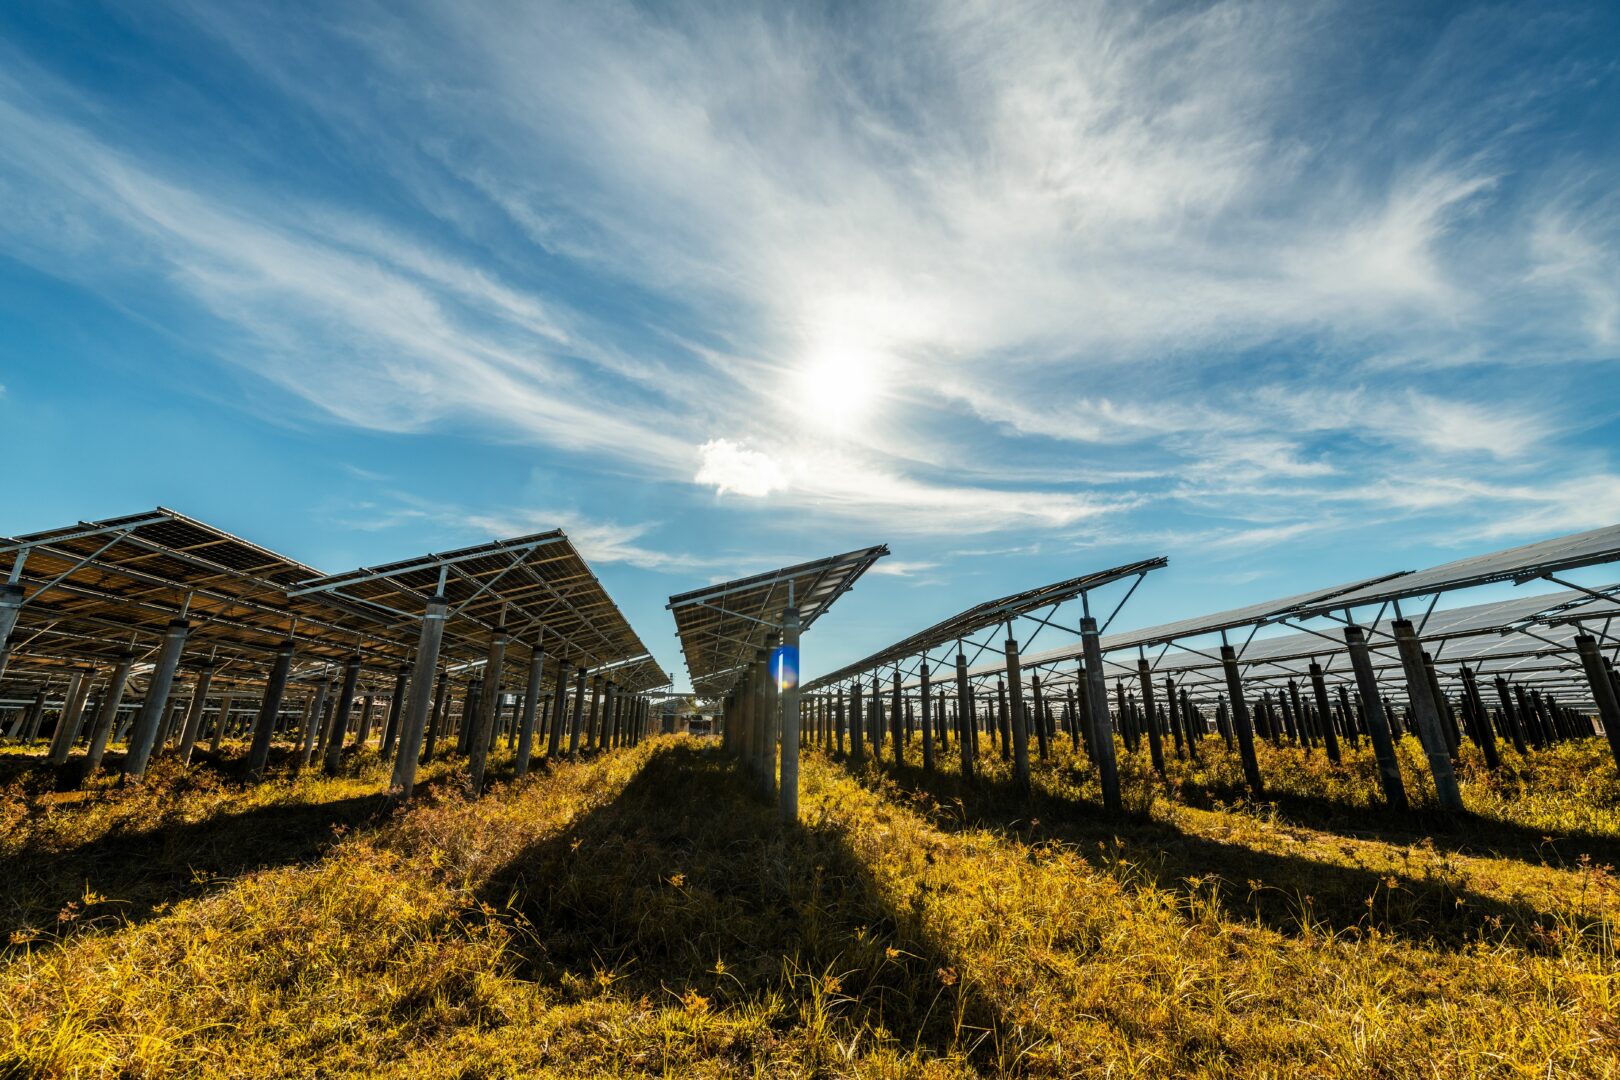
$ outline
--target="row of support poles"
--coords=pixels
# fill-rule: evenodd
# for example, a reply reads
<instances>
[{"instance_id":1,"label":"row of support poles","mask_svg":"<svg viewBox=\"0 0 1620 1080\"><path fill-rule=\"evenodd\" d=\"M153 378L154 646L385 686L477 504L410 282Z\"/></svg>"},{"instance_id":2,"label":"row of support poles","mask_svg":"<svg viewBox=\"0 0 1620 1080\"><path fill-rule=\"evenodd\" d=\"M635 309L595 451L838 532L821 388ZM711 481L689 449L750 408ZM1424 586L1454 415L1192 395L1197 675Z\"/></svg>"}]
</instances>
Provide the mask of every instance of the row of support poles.
<instances>
[{"instance_id":1,"label":"row of support poles","mask_svg":"<svg viewBox=\"0 0 1620 1080\"><path fill-rule=\"evenodd\" d=\"M1620 677L1591 634L1579 634L1575 642L1596 717L1585 717L1547 693L1495 680L1500 709L1488 710L1473 669L1459 665L1450 692L1443 690L1436 661L1425 651L1417 629L1397 608L1388 634L1401 665L1396 670L1405 707L1403 720L1379 683L1365 629L1346 619L1343 634L1353 684L1338 676L1335 702L1323 665L1313 657L1299 676L1259 691L1246 690L1239 653L1223 639L1218 660L1224 692L1209 713L1209 683L1196 699L1184 679L1166 676L1157 681L1145 654L1137 659L1131 695L1121 680L1112 717L1097 623L1088 612L1081 622L1081 656L1072 688L1053 693L1054 675L1044 664L1033 674L1024 664L1019 642L1007 627L1002 672L990 710L980 709L961 643L956 654L955 702L949 707L928 654L919 655L908 694L899 664L883 677L871 671L812 697L808 734L824 747L847 757L861 769L868 753L884 763L883 738L895 739L892 760L897 768L906 765L905 743L918 739L924 771L933 771L953 729L959 742L962 776L974 777L979 730L999 744L1019 790L1031 792L1031 724L1044 762L1059 724L1096 764L1106 809L1117 813L1122 805L1114 739L1117 732L1132 751L1143 734L1154 770L1164 776L1172 740L1178 760L1199 761L1199 740L1217 732L1240 758L1245 784L1256 799L1265 797L1257 740L1298 746L1306 755L1320 749L1334 765L1342 764L1344 738L1355 748L1365 735L1373 751L1386 803L1397 811L1409 806L1395 745L1401 734L1415 735L1422 747L1439 809L1456 814L1464 810L1456 763L1462 738L1473 740L1489 769L1499 768L1498 732L1521 752L1566 739L1596 736L1599 724L1620 767Z\"/></svg>"}]
</instances>

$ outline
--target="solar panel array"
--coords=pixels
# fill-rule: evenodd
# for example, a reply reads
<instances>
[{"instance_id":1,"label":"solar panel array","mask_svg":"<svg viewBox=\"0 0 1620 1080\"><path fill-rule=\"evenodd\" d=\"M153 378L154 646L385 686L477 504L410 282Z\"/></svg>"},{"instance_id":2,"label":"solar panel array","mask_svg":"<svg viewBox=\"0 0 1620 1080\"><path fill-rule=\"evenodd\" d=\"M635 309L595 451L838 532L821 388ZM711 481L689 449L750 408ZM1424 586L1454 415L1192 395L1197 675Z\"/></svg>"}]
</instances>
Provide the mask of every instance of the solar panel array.
<instances>
[{"instance_id":1,"label":"solar panel array","mask_svg":"<svg viewBox=\"0 0 1620 1080\"><path fill-rule=\"evenodd\" d=\"M216 661L219 680L261 680L282 642L293 640L301 671L320 670L358 653L369 669L392 671L406 662L417 642L420 616L444 566L452 610L441 655L446 663L480 663L501 613L519 643L541 642L562 659L591 666L647 660L625 674L650 686L667 682L646 648L583 559L561 531L500 541L332 576L162 506L151 512L95 521L0 540L0 566L11 563L27 597L10 640L9 677L36 676L73 666L111 662L126 650L149 659L171 621L183 617L190 625L186 653Z\"/></svg>"},{"instance_id":2,"label":"solar panel array","mask_svg":"<svg viewBox=\"0 0 1620 1080\"><path fill-rule=\"evenodd\" d=\"M878 545L742 578L672 596L669 602L695 693L705 697L724 696L766 643L766 638L780 623L791 596L799 611L801 631L806 630L878 559L890 554L886 546Z\"/></svg>"}]
</instances>

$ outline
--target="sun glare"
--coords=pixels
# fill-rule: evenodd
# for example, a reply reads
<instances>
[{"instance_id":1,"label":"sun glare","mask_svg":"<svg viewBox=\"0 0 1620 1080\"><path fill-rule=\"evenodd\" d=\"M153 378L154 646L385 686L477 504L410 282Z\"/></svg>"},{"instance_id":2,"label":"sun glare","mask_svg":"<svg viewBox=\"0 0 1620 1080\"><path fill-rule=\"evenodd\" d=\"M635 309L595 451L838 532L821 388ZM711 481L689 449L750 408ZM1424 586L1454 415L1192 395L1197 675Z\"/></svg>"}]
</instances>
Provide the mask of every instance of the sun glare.
<instances>
[{"instance_id":1,"label":"sun glare","mask_svg":"<svg viewBox=\"0 0 1620 1080\"><path fill-rule=\"evenodd\" d=\"M882 393L880 359L870 353L848 350L819 353L798 370L795 382L795 403L808 423L840 431L859 421L870 417Z\"/></svg>"}]
</instances>

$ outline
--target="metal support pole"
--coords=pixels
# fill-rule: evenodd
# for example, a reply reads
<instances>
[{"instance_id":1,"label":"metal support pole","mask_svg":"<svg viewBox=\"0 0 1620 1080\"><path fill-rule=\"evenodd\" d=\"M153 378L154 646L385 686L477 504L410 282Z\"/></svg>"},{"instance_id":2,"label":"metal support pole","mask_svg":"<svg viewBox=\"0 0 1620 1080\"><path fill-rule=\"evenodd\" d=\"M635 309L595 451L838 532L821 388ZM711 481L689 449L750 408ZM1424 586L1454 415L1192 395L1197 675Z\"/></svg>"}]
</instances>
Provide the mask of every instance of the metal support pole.
<instances>
[{"instance_id":1,"label":"metal support pole","mask_svg":"<svg viewBox=\"0 0 1620 1080\"><path fill-rule=\"evenodd\" d=\"M1341 760L1341 752L1334 725L1322 667L1313 660L1309 665L1309 675L1327 756L1332 764L1339 764Z\"/></svg>"},{"instance_id":2,"label":"metal support pole","mask_svg":"<svg viewBox=\"0 0 1620 1080\"><path fill-rule=\"evenodd\" d=\"M760 696L760 712L758 720L761 738L757 763L762 792L767 799L775 799L777 791L777 765L776 761L779 723L779 697L775 680L771 674L769 657L780 642L780 636L774 633L767 636L767 648L760 652L756 671Z\"/></svg>"},{"instance_id":3,"label":"metal support pole","mask_svg":"<svg viewBox=\"0 0 1620 1080\"><path fill-rule=\"evenodd\" d=\"M972 722L972 699L967 671L967 661L964 653L960 648L955 659L956 678L957 708L960 726L958 734L961 774L964 780L972 780L974 776L973 740L969 728Z\"/></svg>"},{"instance_id":4,"label":"metal support pole","mask_svg":"<svg viewBox=\"0 0 1620 1080\"><path fill-rule=\"evenodd\" d=\"M401 665L397 671L392 694L390 698L380 750L380 758L385 761L391 760L400 735L410 671L409 666Z\"/></svg>"},{"instance_id":5,"label":"metal support pole","mask_svg":"<svg viewBox=\"0 0 1620 1080\"><path fill-rule=\"evenodd\" d=\"M133 653L126 651L119 655L107 684L92 727L85 772L86 777L98 769L113 731L126 687L129 673L134 661Z\"/></svg>"},{"instance_id":6,"label":"metal support pole","mask_svg":"<svg viewBox=\"0 0 1620 1080\"><path fill-rule=\"evenodd\" d=\"M1031 675L1031 688L1039 759L1044 762L1049 759L1049 751L1047 725L1047 707L1039 675Z\"/></svg>"},{"instance_id":7,"label":"metal support pole","mask_svg":"<svg viewBox=\"0 0 1620 1080\"><path fill-rule=\"evenodd\" d=\"M1005 659L1009 696L1010 720L1014 754L1015 782L1019 789L1027 795L1032 789L1028 751L1028 734L1026 717L1022 697L1022 677L1017 639L1009 635L1005 643Z\"/></svg>"},{"instance_id":8,"label":"metal support pole","mask_svg":"<svg viewBox=\"0 0 1620 1080\"><path fill-rule=\"evenodd\" d=\"M344 678L330 724L326 741L323 764L323 772L329 776L336 776L341 768L343 744L347 734L348 725L357 691L362 662L359 654L353 654L346 661Z\"/></svg>"},{"instance_id":9,"label":"metal support pole","mask_svg":"<svg viewBox=\"0 0 1620 1080\"><path fill-rule=\"evenodd\" d=\"M137 780L143 776L153 749L159 727L165 716L173 681L189 631L189 622L175 618L168 626L158 659L150 676L148 693L135 723L124 765L124 776Z\"/></svg>"},{"instance_id":10,"label":"metal support pole","mask_svg":"<svg viewBox=\"0 0 1620 1080\"><path fill-rule=\"evenodd\" d=\"M1387 803L1391 809L1405 810L1408 804L1386 712L1383 706L1363 629L1358 626L1346 626L1344 635L1357 684L1358 695L1361 700L1363 719L1379 765L1381 780Z\"/></svg>"},{"instance_id":11,"label":"metal support pole","mask_svg":"<svg viewBox=\"0 0 1620 1080\"><path fill-rule=\"evenodd\" d=\"M580 744L584 719L584 708L588 670L582 666L577 668L569 741L568 755L572 758L577 756Z\"/></svg>"},{"instance_id":12,"label":"metal support pole","mask_svg":"<svg viewBox=\"0 0 1620 1080\"><path fill-rule=\"evenodd\" d=\"M861 686L858 680L851 685L849 701L850 713L848 726L851 743L850 753L854 762L858 767L865 762L863 723L863 694Z\"/></svg>"},{"instance_id":13,"label":"metal support pole","mask_svg":"<svg viewBox=\"0 0 1620 1080\"><path fill-rule=\"evenodd\" d=\"M582 733L582 743L586 750L590 750L602 717L602 704L605 680L604 676L598 674L591 679L589 709L585 727Z\"/></svg>"},{"instance_id":14,"label":"metal support pole","mask_svg":"<svg viewBox=\"0 0 1620 1080\"><path fill-rule=\"evenodd\" d=\"M368 693L363 698L361 704L360 719L353 748L357 752L362 750L369 741L372 729L375 704L375 695Z\"/></svg>"},{"instance_id":15,"label":"metal support pole","mask_svg":"<svg viewBox=\"0 0 1620 1080\"><path fill-rule=\"evenodd\" d=\"M790 605L784 610L782 621L783 676L781 684L782 731L780 761L780 786L779 807L784 821L792 825L798 821L800 731L800 694L798 681L800 633L800 617L797 607Z\"/></svg>"},{"instance_id":16,"label":"metal support pole","mask_svg":"<svg viewBox=\"0 0 1620 1080\"><path fill-rule=\"evenodd\" d=\"M184 725L181 745L179 751L179 760L182 765L188 765L201 732L208 694L214 669L213 662L204 662L199 668L197 681Z\"/></svg>"},{"instance_id":17,"label":"metal support pole","mask_svg":"<svg viewBox=\"0 0 1620 1080\"><path fill-rule=\"evenodd\" d=\"M1617 765L1620 766L1620 702L1617 702L1613 683L1605 666L1595 638L1581 633L1574 639L1604 731Z\"/></svg>"},{"instance_id":18,"label":"metal support pole","mask_svg":"<svg viewBox=\"0 0 1620 1080\"><path fill-rule=\"evenodd\" d=\"M1122 800L1113 733L1109 723L1108 699L1100 641L1100 632L1094 616L1082 616L1080 625L1086 676L1086 688L1089 693L1089 713L1092 724L1092 744L1106 811L1115 814L1122 812Z\"/></svg>"},{"instance_id":19,"label":"metal support pole","mask_svg":"<svg viewBox=\"0 0 1620 1080\"><path fill-rule=\"evenodd\" d=\"M926 772L932 772L934 768L934 720L929 667L925 659L920 665L920 680L923 766Z\"/></svg>"},{"instance_id":20,"label":"metal support pole","mask_svg":"<svg viewBox=\"0 0 1620 1080\"><path fill-rule=\"evenodd\" d=\"M328 673L322 680L310 705L308 717L305 725L301 767L308 767L322 727L323 714L330 696L331 678L328 668Z\"/></svg>"},{"instance_id":21,"label":"metal support pole","mask_svg":"<svg viewBox=\"0 0 1620 1080\"><path fill-rule=\"evenodd\" d=\"M1230 645L1224 644L1219 649L1231 707L1231 720L1237 739L1245 777L1253 796L1259 799L1263 794L1263 784L1255 752L1253 728L1247 702L1244 697L1242 683L1235 652Z\"/></svg>"},{"instance_id":22,"label":"metal support pole","mask_svg":"<svg viewBox=\"0 0 1620 1080\"><path fill-rule=\"evenodd\" d=\"M217 755L221 750L222 741L225 735L233 701L233 694L228 690L222 695L216 723L212 731L209 748L210 753Z\"/></svg>"},{"instance_id":23,"label":"metal support pole","mask_svg":"<svg viewBox=\"0 0 1620 1080\"><path fill-rule=\"evenodd\" d=\"M409 799L413 792L419 760L428 728L429 717L438 696L437 677L438 660L449 603L444 595L436 595L427 602L408 688L405 708L391 780L391 788L398 790L401 798Z\"/></svg>"},{"instance_id":24,"label":"metal support pole","mask_svg":"<svg viewBox=\"0 0 1620 1080\"><path fill-rule=\"evenodd\" d=\"M907 733L902 714L901 679L898 668L892 674L890 700L890 733L893 743L894 763L897 769L904 766L904 747L907 740Z\"/></svg>"},{"instance_id":25,"label":"metal support pole","mask_svg":"<svg viewBox=\"0 0 1620 1080\"><path fill-rule=\"evenodd\" d=\"M500 703L505 648L509 639L504 629L498 628L491 636L483 678L482 695L476 729L472 732L470 744L470 790L475 796L481 792L484 784L489 752L495 733L494 726Z\"/></svg>"},{"instance_id":26,"label":"metal support pole","mask_svg":"<svg viewBox=\"0 0 1620 1080\"><path fill-rule=\"evenodd\" d=\"M64 693L63 705L48 753L48 764L58 766L65 763L78 737L86 699L94 676L94 668L80 667L71 672L68 686Z\"/></svg>"},{"instance_id":27,"label":"metal support pole","mask_svg":"<svg viewBox=\"0 0 1620 1080\"><path fill-rule=\"evenodd\" d=\"M1440 805L1445 810L1462 811L1463 805L1452 766L1446 738L1441 729L1442 721L1432 691L1421 645L1410 620L1397 619L1391 625L1407 681L1408 697L1433 776Z\"/></svg>"},{"instance_id":28,"label":"metal support pole","mask_svg":"<svg viewBox=\"0 0 1620 1080\"><path fill-rule=\"evenodd\" d=\"M10 637L15 627L25 596L24 589L17 583L0 583L0 678L4 677L10 650ZM20 552L14 556L14 570L20 568L20 560L24 558L26 552Z\"/></svg>"},{"instance_id":29,"label":"metal support pole","mask_svg":"<svg viewBox=\"0 0 1620 1080\"><path fill-rule=\"evenodd\" d=\"M250 748L247 774L250 781L257 782L262 780L268 761L268 757L293 657L295 642L289 639L280 644L267 681L259 712L254 725L253 739Z\"/></svg>"},{"instance_id":30,"label":"metal support pole","mask_svg":"<svg viewBox=\"0 0 1620 1080\"><path fill-rule=\"evenodd\" d=\"M561 732L565 717L567 688L566 662L560 660L556 676L547 734L547 750L546 754L548 762L559 756L561 744Z\"/></svg>"},{"instance_id":31,"label":"metal support pole","mask_svg":"<svg viewBox=\"0 0 1620 1080\"><path fill-rule=\"evenodd\" d=\"M1155 696L1151 670L1146 658L1138 658L1138 675L1140 687L1141 701L1148 738L1153 768L1161 777L1165 775L1165 761L1161 736L1155 704Z\"/></svg>"},{"instance_id":32,"label":"metal support pole","mask_svg":"<svg viewBox=\"0 0 1620 1080\"><path fill-rule=\"evenodd\" d=\"M515 777L521 779L528 770L532 753L536 719L539 708L544 662L543 645L537 640L533 648L522 706L520 725L514 770Z\"/></svg>"}]
</instances>

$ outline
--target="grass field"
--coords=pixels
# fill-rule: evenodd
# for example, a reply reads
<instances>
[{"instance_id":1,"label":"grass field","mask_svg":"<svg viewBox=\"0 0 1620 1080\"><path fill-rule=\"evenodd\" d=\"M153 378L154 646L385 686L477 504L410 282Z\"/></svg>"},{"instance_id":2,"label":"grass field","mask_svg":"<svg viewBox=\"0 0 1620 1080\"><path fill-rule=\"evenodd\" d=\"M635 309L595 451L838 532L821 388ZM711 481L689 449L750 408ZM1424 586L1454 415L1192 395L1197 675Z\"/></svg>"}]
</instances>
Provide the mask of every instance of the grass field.
<instances>
[{"instance_id":1,"label":"grass field","mask_svg":"<svg viewBox=\"0 0 1620 1080\"><path fill-rule=\"evenodd\" d=\"M1271 798L1243 802L1237 761L1206 740L1201 765L1172 761L1164 782L1122 753L1129 817L1109 822L1096 811L1095 786L1064 744L1036 768L1033 798L1014 793L1006 765L990 756L978 783L963 786L945 754L939 771L850 766L814 751L805 758L802 826L784 829L714 745L672 736L601 757L556 765L469 803L448 764L430 766L426 796L401 812L384 805L379 764L363 755L343 778L281 777L256 789L237 786L206 766L183 776L163 763L143 786L60 794L16 753L0 763L0 911L10 943L0 975L0 1073L55 1076L340 1075L455 1077L524 1075L929 1076L1620 1076L1620 890L1610 870L1620 849L1620 782L1601 740L1553 750L1489 775L1466 752L1461 770L1470 817L1451 821L1427 809L1416 745L1402 746L1416 810L1399 818L1380 810L1370 753L1349 754L1344 766L1261 745Z\"/></svg>"}]
</instances>

